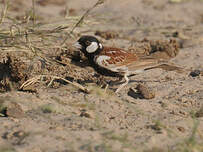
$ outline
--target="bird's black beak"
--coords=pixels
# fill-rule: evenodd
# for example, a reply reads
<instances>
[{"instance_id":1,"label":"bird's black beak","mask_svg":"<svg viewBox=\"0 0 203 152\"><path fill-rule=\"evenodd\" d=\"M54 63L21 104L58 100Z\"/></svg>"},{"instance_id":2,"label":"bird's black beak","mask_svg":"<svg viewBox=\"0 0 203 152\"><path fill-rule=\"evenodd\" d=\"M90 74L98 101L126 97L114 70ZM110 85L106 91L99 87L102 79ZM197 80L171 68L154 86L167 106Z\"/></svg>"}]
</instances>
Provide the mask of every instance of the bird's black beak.
<instances>
[{"instance_id":1,"label":"bird's black beak","mask_svg":"<svg viewBox=\"0 0 203 152\"><path fill-rule=\"evenodd\" d=\"M82 45L78 42L77 42L72 45L72 46L78 49L82 49Z\"/></svg>"}]
</instances>

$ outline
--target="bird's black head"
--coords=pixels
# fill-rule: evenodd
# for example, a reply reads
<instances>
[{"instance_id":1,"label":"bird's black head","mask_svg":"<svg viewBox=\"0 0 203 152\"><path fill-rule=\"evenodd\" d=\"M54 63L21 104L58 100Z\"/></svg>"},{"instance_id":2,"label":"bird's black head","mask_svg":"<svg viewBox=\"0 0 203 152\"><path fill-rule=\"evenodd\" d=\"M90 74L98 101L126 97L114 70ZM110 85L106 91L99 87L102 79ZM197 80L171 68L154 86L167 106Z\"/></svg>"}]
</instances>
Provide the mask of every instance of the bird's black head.
<instances>
[{"instance_id":1,"label":"bird's black head","mask_svg":"<svg viewBox=\"0 0 203 152\"><path fill-rule=\"evenodd\" d=\"M84 53L86 57L92 57L100 52L103 48L102 44L97 40L98 39L92 36L83 36L72 46L74 46L79 49Z\"/></svg>"}]
</instances>

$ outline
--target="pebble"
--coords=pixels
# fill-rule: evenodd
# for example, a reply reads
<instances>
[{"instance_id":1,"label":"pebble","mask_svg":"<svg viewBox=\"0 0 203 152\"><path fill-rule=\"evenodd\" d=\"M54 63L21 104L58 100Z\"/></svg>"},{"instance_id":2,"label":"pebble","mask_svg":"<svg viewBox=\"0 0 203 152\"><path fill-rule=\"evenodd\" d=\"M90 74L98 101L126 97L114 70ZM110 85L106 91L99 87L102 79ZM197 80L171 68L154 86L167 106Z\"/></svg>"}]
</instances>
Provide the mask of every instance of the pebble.
<instances>
[{"instance_id":1,"label":"pebble","mask_svg":"<svg viewBox=\"0 0 203 152\"><path fill-rule=\"evenodd\" d=\"M184 133L185 132L185 128L180 126L177 127L177 128L179 131Z\"/></svg>"},{"instance_id":2,"label":"pebble","mask_svg":"<svg viewBox=\"0 0 203 152\"><path fill-rule=\"evenodd\" d=\"M142 84L138 84L137 88L136 88L143 97L143 98L147 99L151 99L155 97L155 92L146 85Z\"/></svg>"},{"instance_id":3,"label":"pebble","mask_svg":"<svg viewBox=\"0 0 203 152\"><path fill-rule=\"evenodd\" d=\"M83 117L90 118L94 118L94 117L93 113L85 111L81 111L80 116Z\"/></svg>"},{"instance_id":4,"label":"pebble","mask_svg":"<svg viewBox=\"0 0 203 152\"><path fill-rule=\"evenodd\" d=\"M200 75L201 71L199 70L195 70L191 72L190 73L189 75L193 77L196 77Z\"/></svg>"}]
</instances>

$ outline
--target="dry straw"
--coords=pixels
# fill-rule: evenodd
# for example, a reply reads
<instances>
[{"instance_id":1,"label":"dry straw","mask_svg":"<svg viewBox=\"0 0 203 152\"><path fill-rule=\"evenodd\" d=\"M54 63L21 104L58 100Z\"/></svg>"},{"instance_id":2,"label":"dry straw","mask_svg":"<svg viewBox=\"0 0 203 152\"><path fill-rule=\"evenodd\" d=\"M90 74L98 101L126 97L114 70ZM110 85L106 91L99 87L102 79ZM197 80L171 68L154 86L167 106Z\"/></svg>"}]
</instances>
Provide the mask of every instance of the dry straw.
<instances>
[{"instance_id":1,"label":"dry straw","mask_svg":"<svg viewBox=\"0 0 203 152\"><path fill-rule=\"evenodd\" d=\"M98 0L94 5L85 12L79 20L73 27L69 34L72 35L74 31L83 21L86 16L88 16L88 15L90 12L91 11L98 6L104 3L106 1L104 0ZM70 36L68 35L61 44L62 46Z\"/></svg>"},{"instance_id":2,"label":"dry straw","mask_svg":"<svg viewBox=\"0 0 203 152\"><path fill-rule=\"evenodd\" d=\"M71 24L71 20L64 25L60 24L56 26L56 23L46 24L38 24L37 19L35 5L35 0L32 0L32 6L31 11L27 12L23 19L19 21L14 18L8 16L7 14L9 6L9 0L4 0L4 6L1 12L0 20L0 51L3 52L9 52L14 51L12 52L22 51L27 53L27 57L31 60L38 57L42 59L49 64L59 64L57 61L47 56L44 52L44 50L59 49L63 50L68 48L64 45L66 41L72 35L75 29L82 23L84 19L90 12L92 10L96 7L104 3L105 0L99 0L80 17L76 24L72 27ZM75 82L69 81L63 78L51 75L47 76L47 75L40 74L28 80L21 85L20 89L33 84L40 81L42 77L48 77L52 79L50 85L54 80L59 79L64 81L88 93L89 91L88 89ZM64 35L64 30L71 28L71 29L67 37L66 36L62 43L53 43ZM7 26L1 26L3 24Z\"/></svg>"}]
</instances>

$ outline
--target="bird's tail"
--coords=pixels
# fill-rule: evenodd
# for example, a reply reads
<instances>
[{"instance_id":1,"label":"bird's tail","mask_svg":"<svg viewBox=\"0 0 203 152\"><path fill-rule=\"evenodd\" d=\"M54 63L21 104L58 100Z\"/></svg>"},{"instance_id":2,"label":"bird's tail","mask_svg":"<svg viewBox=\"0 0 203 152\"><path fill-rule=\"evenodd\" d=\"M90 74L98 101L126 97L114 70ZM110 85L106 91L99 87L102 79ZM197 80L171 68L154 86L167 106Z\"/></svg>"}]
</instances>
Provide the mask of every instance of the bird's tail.
<instances>
[{"instance_id":1,"label":"bird's tail","mask_svg":"<svg viewBox=\"0 0 203 152\"><path fill-rule=\"evenodd\" d=\"M184 70L184 68L173 65L166 63L160 63L159 65L148 68L144 69L147 70L158 68L168 71L174 71L178 73L183 73L188 71L186 70Z\"/></svg>"}]
</instances>

